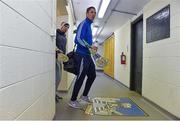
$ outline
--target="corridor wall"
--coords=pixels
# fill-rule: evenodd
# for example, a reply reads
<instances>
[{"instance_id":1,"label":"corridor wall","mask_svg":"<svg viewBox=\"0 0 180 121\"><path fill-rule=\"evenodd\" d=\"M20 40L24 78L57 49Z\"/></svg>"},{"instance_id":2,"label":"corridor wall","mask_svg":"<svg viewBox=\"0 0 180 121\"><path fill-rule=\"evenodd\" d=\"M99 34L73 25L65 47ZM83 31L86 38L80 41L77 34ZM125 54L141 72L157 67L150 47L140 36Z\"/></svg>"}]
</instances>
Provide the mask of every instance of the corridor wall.
<instances>
[{"instance_id":1,"label":"corridor wall","mask_svg":"<svg viewBox=\"0 0 180 121\"><path fill-rule=\"evenodd\" d=\"M180 108L179 110L180 104L180 22L179 24L180 16L180 1L178 0L151 0L151 2L145 6L143 14L144 14L144 20L169 4L170 4L170 38L150 43L146 43L146 21L144 21L144 43L143 48L144 46L143 53L143 74L142 91L142 95L147 98L154 102L171 113L177 116L178 117L180 117Z\"/></svg>"},{"instance_id":2,"label":"corridor wall","mask_svg":"<svg viewBox=\"0 0 180 121\"><path fill-rule=\"evenodd\" d=\"M142 12L138 13L138 16L136 16L125 24L118 30L115 31L115 79L116 79L128 87L129 87L130 83L130 36L131 38L130 31L131 25L130 23L134 21L139 15L143 14L144 23L143 28L144 33L143 36L143 69L142 92L142 96L150 100L169 112L176 116L180 118L180 109L179 111L180 103L180 75L180 22L179 24L180 18L180 0L151 0L144 8ZM169 3L170 5L170 38L165 39L158 41L150 43L146 43L146 19L168 5ZM123 50L127 57L127 65L120 65L120 55Z\"/></svg>"},{"instance_id":3,"label":"corridor wall","mask_svg":"<svg viewBox=\"0 0 180 121\"><path fill-rule=\"evenodd\" d=\"M53 119L55 112L55 40L51 37L55 32L56 0L18 0L1 0L0 3L0 120L17 120L21 119L24 120L31 119L40 120L44 120Z\"/></svg>"},{"instance_id":4,"label":"corridor wall","mask_svg":"<svg viewBox=\"0 0 180 121\"><path fill-rule=\"evenodd\" d=\"M114 73L115 79L119 81L128 87L129 87L130 83L130 53L130 46L131 48L130 43L130 21L125 24L119 29L115 31L115 47L114 58L115 56L114 65ZM125 65L122 65L121 63L120 56L123 51L126 56L126 60L127 60Z\"/></svg>"}]
</instances>

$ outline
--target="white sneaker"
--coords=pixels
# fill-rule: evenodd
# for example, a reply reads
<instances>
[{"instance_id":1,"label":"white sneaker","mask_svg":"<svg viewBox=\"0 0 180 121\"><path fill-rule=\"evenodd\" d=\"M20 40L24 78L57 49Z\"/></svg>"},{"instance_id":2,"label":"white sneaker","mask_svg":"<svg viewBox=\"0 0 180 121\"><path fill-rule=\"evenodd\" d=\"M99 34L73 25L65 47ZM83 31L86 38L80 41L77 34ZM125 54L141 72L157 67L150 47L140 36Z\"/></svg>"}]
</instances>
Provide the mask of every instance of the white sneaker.
<instances>
[{"instance_id":1,"label":"white sneaker","mask_svg":"<svg viewBox=\"0 0 180 121\"><path fill-rule=\"evenodd\" d=\"M75 101L71 101L67 104L71 107L76 108L78 109L83 107L82 106L77 100Z\"/></svg>"},{"instance_id":2,"label":"white sneaker","mask_svg":"<svg viewBox=\"0 0 180 121\"><path fill-rule=\"evenodd\" d=\"M81 95L80 100L84 101L88 103L92 103L92 101L90 97L88 96L82 96Z\"/></svg>"}]
</instances>

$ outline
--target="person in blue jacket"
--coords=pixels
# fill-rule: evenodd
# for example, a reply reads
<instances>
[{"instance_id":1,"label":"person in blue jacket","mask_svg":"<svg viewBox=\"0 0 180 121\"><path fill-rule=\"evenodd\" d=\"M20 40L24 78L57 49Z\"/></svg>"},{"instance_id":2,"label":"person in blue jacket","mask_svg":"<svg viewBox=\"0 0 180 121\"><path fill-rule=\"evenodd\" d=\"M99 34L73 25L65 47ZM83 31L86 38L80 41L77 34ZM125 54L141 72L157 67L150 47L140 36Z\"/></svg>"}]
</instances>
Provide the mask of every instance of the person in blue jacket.
<instances>
[{"instance_id":1,"label":"person in blue jacket","mask_svg":"<svg viewBox=\"0 0 180 121\"><path fill-rule=\"evenodd\" d=\"M92 45L93 43L92 38L92 34L91 25L96 15L96 11L95 7L88 7L86 11L86 19L82 21L79 25L77 29L77 33L75 38L75 42L77 46L76 51L78 62L79 72L76 79L73 90L71 99L68 105L74 108L81 108L81 106L78 100L77 99L79 91L81 87L86 76L87 76L87 80L86 82L84 91L80 98L82 100L86 102L91 102L90 98L89 98L88 94L93 83L96 77L96 74L95 65L91 57L91 56L88 46L90 45L92 49L96 50L97 52L97 47Z\"/></svg>"}]
</instances>

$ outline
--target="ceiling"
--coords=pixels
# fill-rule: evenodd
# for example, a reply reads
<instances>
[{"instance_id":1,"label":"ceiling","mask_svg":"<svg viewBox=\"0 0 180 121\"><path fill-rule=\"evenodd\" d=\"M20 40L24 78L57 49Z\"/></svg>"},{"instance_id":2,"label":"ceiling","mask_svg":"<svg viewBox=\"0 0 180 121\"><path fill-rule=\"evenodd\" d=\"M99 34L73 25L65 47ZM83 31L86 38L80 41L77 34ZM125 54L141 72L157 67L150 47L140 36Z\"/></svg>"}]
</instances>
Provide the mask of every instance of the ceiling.
<instances>
[{"instance_id":1,"label":"ceiling","mask_svg":"<svg viewBox=\"0 0 180 121\"><path fill-rule=\"evenodd\" d=\"M134 17L134 15L117 12L117 11L121 11L127 12L135 14L139 13L143 8L143 6L149 2L151 0L111 0L111 3L110 3L103 19L99 19L97 16L95 20L94 21L94 26L99 26L98 32L96 33L95 37L98 42L101 43L108 37L116 30L119 28L130 19L133 17ZM101 0L72 0L73 5L74 9L74 12L77 25L84 19L86 14L85 13L87 8L91 6L94 6L96 9L98 14L99 7L101 2ZM114 10L118 10L116 11L112 11Z\"/></svg>"}]
</instances>

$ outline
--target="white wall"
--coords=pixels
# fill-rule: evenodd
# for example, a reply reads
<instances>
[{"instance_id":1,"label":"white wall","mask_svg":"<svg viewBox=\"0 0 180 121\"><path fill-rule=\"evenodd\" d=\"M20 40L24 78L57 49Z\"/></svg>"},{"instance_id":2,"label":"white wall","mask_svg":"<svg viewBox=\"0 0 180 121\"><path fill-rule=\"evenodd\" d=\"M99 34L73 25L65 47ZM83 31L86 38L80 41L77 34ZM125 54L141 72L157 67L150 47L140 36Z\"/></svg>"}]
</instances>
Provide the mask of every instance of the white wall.
<instances>
[{"instance_id":1,"label":"white wall","mask_svg":"<svg viewBox=\"0 0 180 121\"><path fill-rule=\"evenodd\" d=\"M178 117L180 117L180 60L180 6L180 0L152 0L144 7L143 11L138 14L139 16L142 12L144 16L144 20L143 51L143 70L142 91L142 95L160 106L169 112L173 114ZM132 20L128 22L122 27L119 30L115 31L115 78L127 86L129 86L130 78L129 80L130 74L130 40L130 22L136 20L137 16L132 19ZM170 31L171 37L166 39L146 44L146 19L161 9L168 5L170 3L171 11L171 27ZM120 65L120 53L124 50L127 56L127 65L125 66ZM127 44L129 49L126 52Z\"/></svg>"},{"instance_id":2,"label":"white wall","mask_svg":"<svg viewBox=\"0 0 180 121\"><path fill-rule=\"evenodd\" d=\"M145 6L144 11L144 20L158 11L169 4L170 4L171 10L170 9L171 13L170 12L171 20L170 18L171 24L170 35L171 37L163 40L150 43L146 44L146 28L144 28L144 35L143 66L143 70L142 95L147 98L151 100L171 113L179 117L180 117L180 63L180 22L179 24L180 16L180 1L178 0L152 0L149 4ZM144 26L146 26L145 20L144 22Z\"/></svg>"},{"instance_id":3,"label":"white wall","mask_svg":"<svg viewBox=\"0 0 180 121\"><path fill-rule=\"evenodd\" d=\"M114 65L114 78L122 83L128 87L129 87L130 83L130 53L130 46L131 48L130 43L130 22L128 22L125 24L119 29L115 31L115 44L114 55L115 53L114 58L115 56L114 62L115 60ZM123 51L126 56L126 65L122 65L120 59L121 54Z\"/></svg>"},{"instance_id":4,"label":"white wall","mask_svg":"<svg viewBox=\"0 0 180 121\"><path fill-rule=\"evenodd\" d=\"M50 36L54 29L54 18L55 13L54 8L56 11L56 0L15 0L1 0L0 3L0 68L0 119L9 119L13 120L22 119L52 119L55 113L55 100L54 102L55 88L55 42Z\"/></svg>"}]
</instances>

